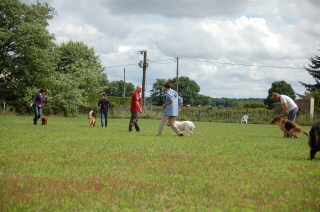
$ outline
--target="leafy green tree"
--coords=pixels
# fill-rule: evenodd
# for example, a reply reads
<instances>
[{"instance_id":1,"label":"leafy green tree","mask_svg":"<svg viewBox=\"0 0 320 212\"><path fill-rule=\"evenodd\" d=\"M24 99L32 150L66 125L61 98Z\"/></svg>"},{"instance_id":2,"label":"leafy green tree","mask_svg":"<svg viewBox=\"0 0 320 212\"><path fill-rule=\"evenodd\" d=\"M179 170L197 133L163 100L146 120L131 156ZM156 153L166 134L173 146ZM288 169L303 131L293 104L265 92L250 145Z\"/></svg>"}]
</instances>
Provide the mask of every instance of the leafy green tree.
<instances>
[{"instance_id":1,"label":"leafy green tree","mask_svg":"<svg viewBox=\"0 0 320 212\"><path fill-rule=\"evenodd\" d=\"M286 95L292 98L293 99L297 98L296 97L295 93L291 85L287 83L284 81L275 81L277 82L273 82L270 89L268 91L268 95L266 99L264 99L264 103L269 109L273 108L273 104L275 103L275 100L272 99L272 95L275 91L277 93Z\"/></svg>"},{"instance_id":2,"label":"leafy green tree","mask_svg":"<svg viewBox=\"0 0 320 212\"><path fill-rule=\"evenodd\" d=\"M308 60L310 60L311 64L307 65L310 67L304 67L307 72L315 79L316 83L317 84L312 85L310 84L306 84L300 81L299 81L307 90L309 92L316 91L314 90L320 89L320 57L318 56L314 56L316 57L312 57Z\"/></svg>"},{"instance_id":3,"label":"leafy green tree","mask_svg":"<svg viewBox=\"0 0 320 212\"><path fill-rule=\"evenodd\" d=\"M124 84L125 86L125 91L126 89L125 96L126 97L131 97L132 93L136 90L135 89L134 85L130 82L129 83L125 82L122 80L118 81L114 81L109 83L107 89L106 87L105 91L108 96L123 97L124 97Z\"/></svg>"},{"instance_id":4,"label":"leafy green tree","mask_svg":"<svg viewBox=\"0 0 320 212\"><path fill-rule=\"evenodd\" d=\"M210 99L208 99L204 96L199 96L198 92L200 91L200 87L198 85L194 80L191 80L187 77L183 77L183 76L179 78L178 87L178 91L179 95L183 98L184 104L185 105L196 105L199 103L202 105L209 105ZM150 96L152 103L157 105L161 105L165 103L165 99L166 93L164 88L164 84L168 82L170 82L172 86L173 89L176 90L176 78L172 78L174 79L167 79L169 80L161 79L157 79L153 86L152 90L150 90L151 95Z\"/></svg>"},{"instance_id":5,"label":"leafy green tree","mask_svg":"<svg viewBox=\"0 0 320 212\"><path fill-rule=\"evenodd\" d=\"M99 56L95 55L94 48L90 48L82 42L69 41L68 43L63 43L58 47L58 51L60 56L60 61L58 64L56 71L65 74L70 74L73 81L77 81L78 85L77 89L83 89L87 93L101 93L107 84L108 83L107 76L104 72L105 68L102 65Z\"/></svg>"},{"instance_id":6,"label":"leafy green tree","mask_svg":"<svg viewBox=\"0 0 320 212\"><path fill-rule=\"evenodd\" d=\"M52 19L55 14L55 10L46 3L42 4L38 2L34 4L29 5L22 3L18 0L1 0L0 3L0 87L0 98L10 105L16 108L18 112L25 109L36 91L43 87L47 87L48 83L47 76L54 70L57 60L56 54L54 48L54 35L49 33L46 28L48 25L48 20Z\"/></svg>"},{"instance_id":7,"label":"leafy green tree","mask_svg":"<svg viewBox=\"0 0 320 212\"><path fill-rule=\"evenodd\" d=\"M178 81L178 90L179 94L183 99L185 105L189 104L192 105L196 105L196 100L197 96L200 91L200 88L198 84L193 80L187 77L181 76ZM176 86L176 78L172 78L174 79L169 79L169 81L172 85L174 89Z\"/></svg>"},{"instance_id":8,"label":"leafy green tree","mask_svg":"<svg viewBox=\"0 0 320 212\"><path fill-rule=\"evenodd\" d=\"M161 79L156 79L156 81L153 85L153 87L150 91L150 97L152 104L158 105L161 106L165 103L165 97L166 95L164 85L169 80Z\"/></svg>"},{"instance_id":9,"label":"leafy green tree","mask_svg":"<svg viewBox=\"0 0 320 212\"><path fill-rule=\"evenodd\" d=\"M311 84L307 84L300 81L298 82L301 83L304 87L305 85L306 90L307 90L304 95L305 96L314 98L315 102L315 108L318 112L320 109L320 57L318 56L314 56L316 57L312 57L308 60L310 60L311 64L308 65L308 69L307 67L304 67L307 72L315 79L316 83L312 85Z\"/></svg>"},{"instance_id":10,"label":"leafy green tree","mask_svg":"<svg viewBox=\"0 0 320 212\"><path fill-rule=\"evenodd\" d=\"M210 105L210 98L211 97L207 96L201 94L197 94L199 95L196 95L195 100L195 105L208 106Z\"/></svg>"},{"instance_id":11,"label":"leafy green tree","mask_svg":"<svg viewBox=\"0 0 320 212\"><path fill-rule=\"evenodd\" d=\"M53 94L53 98L49 104L44 104L44 112L48 114L56 114L66 116L76 116L81 108L86 106L86 98L84 89L79 89L79 82L75 80L71 80L75 77L68 73L63 74L56 72L51 75L52 85L52 89L49 90Z\"/></svg>"},{"instance_id":12,"label":"leafy green tree","mask_svg":"<svg viewBox=\"0 0 320 212\"><path fill-rule=\"evenodd\" d=\"M85 107L89 103L88 101L90 94L101 94L106 87L107 82L107 75L103 72L105 69L102 65L99 57L95 55L94 49L87 46L82 42L69 41L68 43L63 43L57 47L57 52L59 53L60 59L55 72L51 76L51 86L54 99L50 104L50 106L55 113L62 113L67 116L76 115L81 107Z\"/></svg>"}]
</instances>

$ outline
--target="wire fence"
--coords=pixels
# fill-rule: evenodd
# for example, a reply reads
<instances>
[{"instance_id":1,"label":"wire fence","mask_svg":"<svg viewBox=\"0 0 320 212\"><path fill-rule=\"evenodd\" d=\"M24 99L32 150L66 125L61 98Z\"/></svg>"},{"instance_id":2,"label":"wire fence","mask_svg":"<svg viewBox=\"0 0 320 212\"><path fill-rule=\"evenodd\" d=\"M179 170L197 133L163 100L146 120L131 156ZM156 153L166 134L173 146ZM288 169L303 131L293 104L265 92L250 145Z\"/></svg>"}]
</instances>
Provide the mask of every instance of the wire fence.
<instances>
[{"instance_id":1,"label":"wire fence","mask_svg":"<svg viewBox=\"0 0 320 212\"><path fill-rule=\"evenodd\" d=\"M184 107L177 118L177 120L182 120L199 121L210 122L233 123L241 123L241 118L245 115L249 115L248 124L270 124L274 118L279 116L280 111L276 110L260 109L248 109L226 108L221 109L210 107L201 108L193 107ZM143 114L140 114L140 118L151 119L161 119L163 112L163 107L149 105L144 108ZM111 109L109 113L109 118L130 118L130 106L118 106ZM319 115L315 114L312 119L309 114L303 111L299 111L297 117L296 122L301 125L312 125L315 121L320 119Z\"/></svg>"}]
</instances>

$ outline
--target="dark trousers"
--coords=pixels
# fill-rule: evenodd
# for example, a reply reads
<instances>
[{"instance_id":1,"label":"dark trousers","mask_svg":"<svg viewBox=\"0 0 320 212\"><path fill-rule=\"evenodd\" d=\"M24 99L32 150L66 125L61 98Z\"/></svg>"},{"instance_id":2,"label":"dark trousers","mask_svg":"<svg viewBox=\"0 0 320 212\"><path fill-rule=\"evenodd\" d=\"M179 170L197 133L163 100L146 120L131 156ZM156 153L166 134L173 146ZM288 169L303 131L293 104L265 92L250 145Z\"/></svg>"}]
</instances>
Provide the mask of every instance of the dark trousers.
<instances>
[{"instance_id":1,"label":"dark trousers","mask_svg":"<svg viewBox=\"0 0 320 212\"><path fill-rule=\"evenodd\" d=\"M294 108L293 110L289 111L288 118L288 120L295 122L296 116L297 116L298 108L298 107Z\"/></svg>"},{"instance_id":2,"label":"dark trousers","mask_svg":"<svg viewBox=\"0 0 320 212\"><path fill-rule=\"evenodd\" d=\"M138 123L138 111L131 111L131 116L129 124L129 131L131 132L133 131L133 127L135 127L136 131L139 132L140 130Z\"/></svg>"}]
</instances>

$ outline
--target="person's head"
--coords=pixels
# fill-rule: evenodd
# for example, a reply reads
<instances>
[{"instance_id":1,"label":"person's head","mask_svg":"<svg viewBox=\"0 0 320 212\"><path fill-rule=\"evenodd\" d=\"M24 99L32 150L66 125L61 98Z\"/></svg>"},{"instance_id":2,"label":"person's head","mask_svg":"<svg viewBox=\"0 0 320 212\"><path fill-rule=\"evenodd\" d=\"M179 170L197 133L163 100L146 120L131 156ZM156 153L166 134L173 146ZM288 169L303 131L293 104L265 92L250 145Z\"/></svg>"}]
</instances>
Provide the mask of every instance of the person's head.
<instances>
[{"instance_id":1,"label":"person's head","mask_svg":"<svg viewBox=\"0 0 320 212\"><path fill-rule=\"evenodd\" d=\"M103 93L102 96L105 97L107 96L106 93Z\"/></svg>"},{"instance_id":2,"label":"person's head","mask_svg":"<svg viewBox=\"0 0 320 212\"><path fill-rule=\"evenodd\" d=\"M171 83L168 82L164 84L165 91L166 90L168 90L172 88Z\"/></svg>"},{"instance_id":3,"label":"person's head","mask_svg":"<svg viewBox=\"0 0 320 212\"><path fill-rule=\"evenodd\" d=\"M143 86L139 85L136 87L136 92L140 93L142 91L142 87Z\"/></svg>"},{"instance_id":4,"label":"person's head","mask_svg":"<svg viewBox=\"0 0 320 212\"><path fill-rule=\"evenodd\" d=\"M272 96L273 99L276 100L276 101L280 99L280 94L278 93L273 93Z\"/></svg>"},{"instance_id":5,"label":"person's head","mask_svg":"<svg viewBox=\"0 0 320 212\"><path fill-rule=\"evenodd\" d=\"M47 93L47 92L46 88L41 88L41 90L39 92L43 94Z\"/></svg>"}]
</instances>

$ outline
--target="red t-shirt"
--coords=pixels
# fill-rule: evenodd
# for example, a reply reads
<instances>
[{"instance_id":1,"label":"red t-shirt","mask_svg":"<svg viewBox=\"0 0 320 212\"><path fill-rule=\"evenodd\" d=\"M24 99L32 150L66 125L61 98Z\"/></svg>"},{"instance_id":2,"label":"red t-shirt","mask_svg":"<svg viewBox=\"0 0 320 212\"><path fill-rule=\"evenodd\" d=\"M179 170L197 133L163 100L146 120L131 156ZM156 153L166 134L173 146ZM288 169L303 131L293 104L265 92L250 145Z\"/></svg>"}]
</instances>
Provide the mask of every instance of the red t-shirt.
<instances>
[{"instance_id":1,"label":"red t-shirt","mask_svg":"<svg viewBox=\"0 0 320 212\"><path fill-rule=\"evenodd\" d=\"M141 108L142 106L142 99L140 95L140 93L136 92L135 91L132 95L131 106L130 111L140 111L139 106L138 108L135 102L136 101L138 101Z\"/></svg>"}]
</instances>

